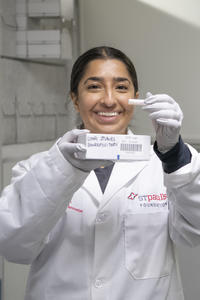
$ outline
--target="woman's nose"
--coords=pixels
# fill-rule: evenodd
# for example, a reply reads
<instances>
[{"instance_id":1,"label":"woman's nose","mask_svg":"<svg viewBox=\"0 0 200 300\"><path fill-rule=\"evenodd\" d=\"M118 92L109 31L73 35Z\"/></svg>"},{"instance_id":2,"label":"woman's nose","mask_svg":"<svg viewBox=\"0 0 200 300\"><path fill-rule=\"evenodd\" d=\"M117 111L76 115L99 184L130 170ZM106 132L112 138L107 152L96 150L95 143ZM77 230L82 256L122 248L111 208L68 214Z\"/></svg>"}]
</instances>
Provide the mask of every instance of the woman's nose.
<instances>
[{"instance_id":1,"label":"woman's nose","mask_svg":"<svg viewBox=\"0 0 200 300\"><path fill-rule=\"evenodd\" d=\"M107 106L107 107L111 107L116 104L116 100L114 95L112 91L106 91L103 98L102 99L101 103Z\"/></svg>"}]
</instances>

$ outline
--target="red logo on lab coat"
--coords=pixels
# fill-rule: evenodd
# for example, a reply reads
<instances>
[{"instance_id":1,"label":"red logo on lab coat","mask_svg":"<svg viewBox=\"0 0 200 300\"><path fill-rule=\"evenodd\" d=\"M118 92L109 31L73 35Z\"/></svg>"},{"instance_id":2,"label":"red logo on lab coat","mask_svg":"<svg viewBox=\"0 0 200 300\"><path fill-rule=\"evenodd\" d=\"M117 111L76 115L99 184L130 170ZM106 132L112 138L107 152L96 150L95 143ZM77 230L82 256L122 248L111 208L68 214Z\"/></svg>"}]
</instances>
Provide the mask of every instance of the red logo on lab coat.
<instances>
[{"instance_id":1,"label":"red logo on lab coat","mask_svg":"<svg viewBox=\"0 0 200 300\"><path fill-rule=\"evenodd\" d=\"M138 196L139 195L132 192L131 193L128 197L128 199L132 200L136 199L134 198Z\"/></svg>"}]
</instances>

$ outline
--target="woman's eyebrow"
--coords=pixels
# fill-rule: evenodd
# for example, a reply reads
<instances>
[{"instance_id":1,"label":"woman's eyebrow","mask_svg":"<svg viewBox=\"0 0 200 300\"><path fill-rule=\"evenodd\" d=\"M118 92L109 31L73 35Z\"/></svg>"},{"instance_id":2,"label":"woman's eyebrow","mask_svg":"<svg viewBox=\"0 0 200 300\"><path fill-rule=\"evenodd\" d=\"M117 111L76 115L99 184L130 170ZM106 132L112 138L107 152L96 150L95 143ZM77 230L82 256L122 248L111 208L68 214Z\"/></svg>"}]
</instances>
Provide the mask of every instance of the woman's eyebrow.
<instances>
[{"instance_id":1,"label":"woman's eyebrow","mask_svg":"<svg viewBox=\"0 0 200 300\"><path fill-rule=\"evenodd\" d=\"M104 80L104 78L102 77L93 76L88 78L84 81L84 84L88 83L86 82L88 81L92 80L91 81L103 82ZM119 82L128 81L130 84L130 80L128 78L124 77L115 77L113 78L115 82Z\"/></svg>"},{"instance_id":2,"label":"woman's eyebrow","mask_svg":"<svg viewBox=\"0 0 200 300\"><path fill-rule=\"evenodd\" d=\"M101 77L92 76L94 77L90 77L85 80L84 83L84 84L88 83L86 82L90 80L92 81L96 81L101 82L103 81L103 78Z\"/></svg>"},{"instance_id":3,"label":"woman's eyebrow","mask_svg":"<svg viewBox=\"0 0 200 300\"><path fill-rule=\"evenodd\" d=\"M130 83L130 80L128 78L124 77L115 77L114 79L116 82L127 81Z\"/></svg>"}]
</instances>

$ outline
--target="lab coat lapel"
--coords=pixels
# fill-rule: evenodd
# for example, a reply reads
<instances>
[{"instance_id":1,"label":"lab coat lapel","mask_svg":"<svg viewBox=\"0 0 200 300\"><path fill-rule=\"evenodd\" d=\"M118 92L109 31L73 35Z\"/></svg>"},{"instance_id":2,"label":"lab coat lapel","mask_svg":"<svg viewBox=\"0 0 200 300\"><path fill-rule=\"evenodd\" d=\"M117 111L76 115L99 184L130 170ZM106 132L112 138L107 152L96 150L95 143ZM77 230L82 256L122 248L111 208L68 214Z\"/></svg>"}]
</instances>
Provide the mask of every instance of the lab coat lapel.
<instances>
[{"instance_id":1,"label":"lab coat lapel","mask_svg":"<svg viewBox=\"0 0 200 300\"><path fill-rule=\"evenodd\" d=\"M83 188L91 195L94 201L97 206L105 206L107 202L111 199L114 194L130 180L137 176L138 173L142 171L144 167L148 164L148 161L136 161L132 162L121 162L115 163L110 177L106 188L104 194L102 192L98 180L94 171L91 171L87 178L86 179L82 187Z\"/></svg>"},{"instance_id":2,"label":"lab coat lapel","mask_svg":"<svg viewBox=\"0 0 200 300\"><path fill-rule=\"evenodd\" d=\"M106 205L108 202L117 191L132 179L138 175L144 168L149 162L147 161L133 161L131 162L119 162L115 164L113 169L105 191L103 196L103 200L101 202L101 207Z\"/></svg>"},{"instance_id":3,"label":"lab coat lapel","mask_svg":"<svg viewBox=\"0 0 200 300\"><path fill-rule=\"evenodd\" d=\"M87 190L87 192L91 194L96 205L98 206L102 199L103 195L102 191L95 173L94 171L91 171L87 178L86 179L82 187L86 190Z\"/></svg>"}]
</instances>

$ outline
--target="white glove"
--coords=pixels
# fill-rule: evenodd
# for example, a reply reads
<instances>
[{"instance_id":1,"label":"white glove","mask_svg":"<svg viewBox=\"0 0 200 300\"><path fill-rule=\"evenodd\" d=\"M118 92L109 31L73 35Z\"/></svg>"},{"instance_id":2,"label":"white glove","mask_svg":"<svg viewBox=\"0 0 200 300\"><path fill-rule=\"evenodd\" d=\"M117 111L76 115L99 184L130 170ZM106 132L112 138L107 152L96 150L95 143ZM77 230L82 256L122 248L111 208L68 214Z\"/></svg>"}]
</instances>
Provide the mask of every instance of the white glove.
<instances>
[{"instance_id":1,"label":"white glove","mask_svg":"<svg viewBox=\"0 0 200 300\"><path fill-rule=\"evenodd\" d=\"M176 145L179 140L180 129L183 117L183 114L178 104L169 96L165 94L161 94L153 95L150 93L146 94L145 104L142 109L148 112L154 126L156 134L156 139L159 151L163 153L168 151Z\"/></svg>"},{"instance_id":2,"label":"white glove","mask_svg":"<svg viewBox=\"0 0 200 300\"><path fill-rule=\"evenodd\" d=\"M80 159L78 157L79 153L82 152L86 151L86 149L85 145L78 143L77 142L78 136L84 132L89 133L89 130L85 129L81 130L77 129L73 129L65 134L64 135L58 142L58 146L61 152L65 159L69 162L75 167L84 171L88 172L92 170L101 166L107 166L112 163L111 161L99 160L92 160L84 159L86 160Z\"/></svg>"}]
</instances>

